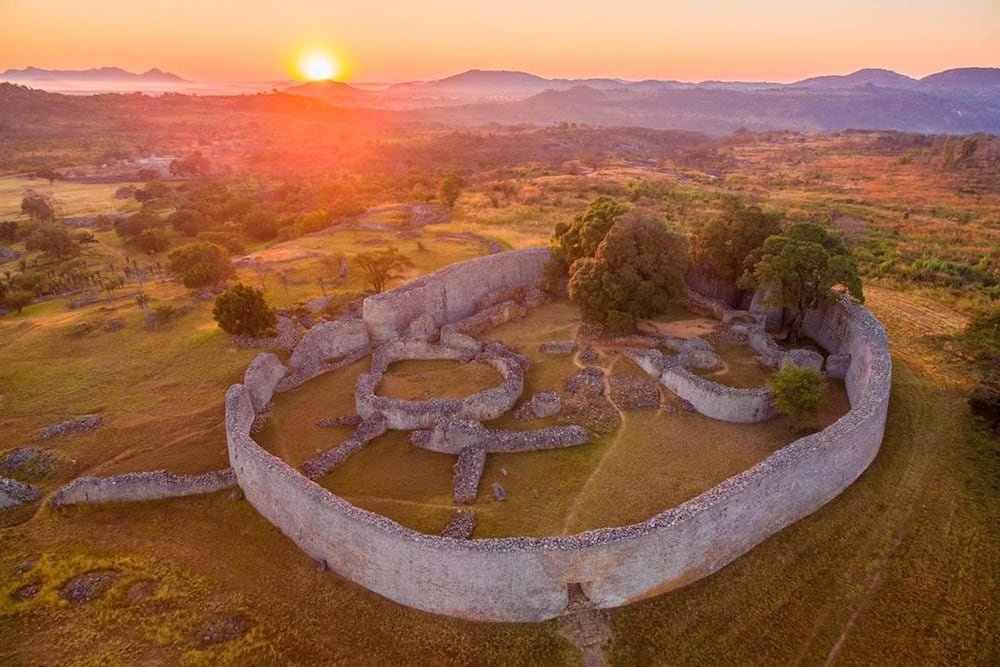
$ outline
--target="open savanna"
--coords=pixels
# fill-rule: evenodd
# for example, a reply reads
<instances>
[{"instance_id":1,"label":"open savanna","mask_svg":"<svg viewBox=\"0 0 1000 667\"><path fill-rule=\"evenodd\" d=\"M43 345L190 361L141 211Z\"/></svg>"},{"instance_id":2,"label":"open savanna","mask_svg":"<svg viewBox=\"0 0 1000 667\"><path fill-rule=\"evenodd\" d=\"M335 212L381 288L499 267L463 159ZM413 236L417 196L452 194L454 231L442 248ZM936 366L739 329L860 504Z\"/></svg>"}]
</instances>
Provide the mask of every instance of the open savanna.
<instances>
[{"instance_id":1,"label":"open savanna","mask_svg":"<svg viewBox=\"0 0 1000 667\"><path fill-rule=\"evenodd\" d=\"M718 573L681 590L608 613L613 634L605 654L609 664L942 664L992 664L997 658L996 562L1000 552L995 526L1000 515L994 462L988 455L990 443L973 432L961 389L923 373L906 346L896 347L893 394L885 443L870 470L829 505L770 539ZM175 663L196 664L348 663L353 664L574 664L580 658L553 622L534 625L472 624L413 611L387 601L329 573L317 572L312 562L245 503L220 493L198 498L55 511L43 506L30 521L2 530L0 629L4 637L0 659L17 664ZM83 571L115 569L120 577L107 596L86 605L72 605L57 596L62 583ZM205 645L200 639L207 623L220 613L249 619L251 631L229 644ZM386 459L380 477L392 491L428 481L419 467L389 476L396 464ZM42 583L42 593L29 602L14 602L10 595L27 582ZM153 581L154 594L130 604L127 592L136 581ZM342 414L350 408L330 381L328 414ZM411 455L413 451L402 443L387 443L371 453ZM11 574L18 564L35 555L42 559L28 575ZM441 504L450 502L450 484L442 477ZM621 497L621 488L594 494L605 499ZM309 385L284 397L293 402ZM385 502L384 512L402 503ZM500 480L494 465L487 473Z\"/></svg>"},{"instance_id":2,"label":"open savanna","mask_svg":"<svg viewBox=\"0 0 1000 667\"><path fill-rule=\"evenodd\" d=\"M799 219L830 220L835 211L862 220L854 245L888 252L862 265L880 284L868 294L870 307L887 325L894 361L893 393L884 445L870 468L838 498L710 577L675 592L606 613L612 636L603 653L608 664L901 664L998 664L1000 491L994 441L975 431L965 401L970 378L925 337L962 328L969 304L985 301L985 291L930 282L927 296L898 289L914 282L893 269L927 253L996 269L997 194L960 192L962 173L940 170L937 153L878 147L876 135L838 136L749 135L698 154L596 161L586 170L540 159L524 168L481 172L474 162L450 164L467 178L450 224L424 228L419 237L401 237L392 231L349 229L272 244L246 244L261 261L238 268L239 280L263 287L270 302L282 308L323 294L362 289L356 275L331 285L338 258L395 244L416 263L409 276L485 251L477 241L436 237L438 232L474 232L516 248L545 242L555 221L568 219L597 194L612 194L690 233L736 194ZM473 623L416 612L387 601L317 566L245 502L225 492L195 498L55 510L41 502L0 529L0 664L46 665L147 664L538 664L580 664L580 654L559 629L562 622L504 625ZM211 320L210 307L176 284L155 280L145 285L155 305L196 303L193 311L150 330L133 298L134 282L93 306L68 311L65 297L43 301L0 320L0 453L27 444L56 450L77 462L40 484L45 495L73 476L162 468L189 473L226 465L221 398L256 352L236 349ZM478 504L479 532L576 532L588 527L641 520L767 454L752 442L736 442L742 460L703 456L652 418L635 412L623 428L570 454L586 465L549 464L541 455L490 456ZM451 457L414 450L398 435L381 440L348 462L359 473L337 480L356 502L436 533L451 511ZM341 441L350 429L315 427L314 419L353 412L351 389L368 360L284 394L260 439L294 466ZM513 322L503 335L535 360L525 392L557 388L576 368L571 357L541 359L536 343L570 338L575 325L571 312L552 309L545 320L519 331ZM115 570L119 578L104 598L76 606L58 596L73 576L93 570ZM72 415L100 413L107 423L94 433L36 442L37 430ZM166 255L144 258L106 231L85 251L95 265L134 256L145 267ZM202 641L206 626L219 615L238 616L249 623L246 635L222 645ZM47 181L11 180L0 219L16 219L24 184L45 192ZM64 205L64 215L116 211L112 186L89 186L102 193L94 207ZM621 358L602 353L597 363L615 373L636 372ZM37 598L17 603L14 593L31 582L42 585ZM487 486L497 480L509 491L507 504L494 502ZM136 582L152 582L152 594L134 601L129 592ZM652 491L623 479L671 479ZM35 568L19 576L16 567L37 556ZM112 317L124 320L120 332L104 330ZM269 155L275 164L287 162L276 145ZM668 414L675 427L692 415ZM562 505L542 501L564 492ZM173 247L187 240L170 231Z\"/></svg>"}]
</instances>

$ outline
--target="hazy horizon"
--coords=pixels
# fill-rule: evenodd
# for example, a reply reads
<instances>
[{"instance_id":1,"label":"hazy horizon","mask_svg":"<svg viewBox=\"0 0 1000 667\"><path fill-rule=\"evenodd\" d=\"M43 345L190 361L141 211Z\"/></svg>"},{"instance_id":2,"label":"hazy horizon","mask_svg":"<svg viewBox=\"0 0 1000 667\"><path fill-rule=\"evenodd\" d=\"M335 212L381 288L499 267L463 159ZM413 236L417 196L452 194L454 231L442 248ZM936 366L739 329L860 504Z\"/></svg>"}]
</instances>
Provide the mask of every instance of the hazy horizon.
<instances>
[{"instance_id":1,"label":"hazy horizon","mask_svg":"<svg viewBox=\"0 0 1000 667\"><path fill-rule=\"evenodd\" d=\"M155 67L195 82L270 81L310 78L301 72L305 53L323 53L334 63L334 79L362 83L435 80L471 69L524 71L548 78L617 78L633 81L652 79L697 82L706 80L792 82L813 76L848 73L865 68L885 68L917 78L956 67L996 66L1000 45L1000 6L991 0L967 0L944 7L932 2L869 2L853 0L834 6L813 7L779 0L768 0L749 6L735 2L666 4L637 0L612 5L560 1L539 5L520 0L487 7L437 0L414 5L396 0L379 0L347 7L311 0L278 9L258 3L212 0L197 3L156 0L141 4L108 0L95 7L44 0L7 0L0 25L0 62L4 68L83 69L113 65L139 74Z\"/></svg>"}]
</instances>

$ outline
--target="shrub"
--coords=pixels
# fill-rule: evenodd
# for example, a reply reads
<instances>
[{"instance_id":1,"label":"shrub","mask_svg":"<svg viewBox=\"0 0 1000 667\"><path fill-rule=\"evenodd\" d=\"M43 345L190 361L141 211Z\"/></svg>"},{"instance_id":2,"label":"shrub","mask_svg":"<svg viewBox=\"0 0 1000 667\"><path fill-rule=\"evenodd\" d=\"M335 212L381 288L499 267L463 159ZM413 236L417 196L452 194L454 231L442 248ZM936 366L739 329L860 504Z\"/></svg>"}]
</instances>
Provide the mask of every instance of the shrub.
<instances>
[{"instance_id":1,"label":"shrub","mask_svg":"<svg viewBox=\"0 0 1000 667\"><path fill-rule=\"evenodd\" d=\"M768 383L774 399L775 406L781 413L799 421L808 416L815 415L826 400L826 383L820 371L812 368L790 365L776 372Z\"/></svg>"},{"instance_id":2,"label":"shrub","mask_svg":"<svg viewBox=\"0 0 1000 667\"><path fill-rule=\"evenodd\" d=\"M160 228L146 228L138 236L138 242L142 250L146 253L151 255L163 252L169 245L169 238L166 232Z\"/></svg>"},{"instance_id":3,"label":"shrub","mask_svg":"<svg viewBox=\"0 0 1000 667\"><path fill-rule=\"evenodd\" d=\"M274 335L277 321L275 311L266 302L263 294L260 290L238 283L217 298L213 310L214 319L225 332L235 335L256 336Z\"/></svg>"},{"instance_id":4,"label":"shrub","mask_svg":"<svg viewBox=\"0 0 1000 667\"><path fill-rule=\"evenodd\" d=\"M173 275L181 280L186 287L195 288L211 285L235 274L226 249L214 243L202 242L197 242L182 246L170 252L168 256L168 271Z\"/></svg>"},{"instance_id":5,"label":"shrub","mask_svg":"<svg viewBox=\"0 0 1000 667\"><path fill-rule=\"evenodd\" d=\"M7 310L12 310L18 313L22 312L24 307L28 306L31 302L33 298L33 293L22 290L11 290L4 295L2 303Z\"/></svg>"}]
</instances>

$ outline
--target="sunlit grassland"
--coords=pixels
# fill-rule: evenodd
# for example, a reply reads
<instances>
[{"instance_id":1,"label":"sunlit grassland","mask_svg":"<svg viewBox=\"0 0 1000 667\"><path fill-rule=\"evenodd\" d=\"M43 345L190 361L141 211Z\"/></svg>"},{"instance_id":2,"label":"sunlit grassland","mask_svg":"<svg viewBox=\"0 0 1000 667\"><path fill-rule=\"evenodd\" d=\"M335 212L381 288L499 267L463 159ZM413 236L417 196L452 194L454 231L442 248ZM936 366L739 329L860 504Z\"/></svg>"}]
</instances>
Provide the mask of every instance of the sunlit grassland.
<instances>
[{"instance_id":1,"label":"sunlit grassland","mask_svg":"<svg viewBox=\"0 0 1000 667\"><path fill-rule=\"evenodd\" d=\"M110 213L130 212L138 209L138 203L133 199L120 200L114 197L115 191L128 184L123 183L109 184L92 184L63 181L56 181L51 184L46 179L33 179L17 176L0 177L0 219L18 219L23 217L20 207L25 192L30 189L42 194L51 195L55 201L58 216L93 216Z\"/></svg>"}]
</instances>

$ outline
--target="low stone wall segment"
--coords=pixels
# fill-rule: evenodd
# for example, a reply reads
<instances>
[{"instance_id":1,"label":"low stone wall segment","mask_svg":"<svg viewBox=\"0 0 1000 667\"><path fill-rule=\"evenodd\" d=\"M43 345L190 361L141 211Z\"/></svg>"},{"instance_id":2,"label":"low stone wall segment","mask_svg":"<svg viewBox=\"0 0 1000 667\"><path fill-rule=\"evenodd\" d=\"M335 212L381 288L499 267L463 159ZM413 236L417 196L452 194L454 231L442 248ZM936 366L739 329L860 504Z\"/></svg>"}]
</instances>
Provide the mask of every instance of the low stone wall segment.
<instances>
[{"instance_id":1,"label":"low stone wall segment","mask_svg":"<svg viewBox=\"0 0 1000 667\"><path fill-rule=\"evenodd\" d=\"M164 470L130 473L105 477L84 476L77 478L57 491L49 501L54 506L62 506L116 502L136 502L203 494L232 488L238 484L231 468L197 475L177 475Z\"/></svg>"},{"instance_id":2,"label":"low stone wall segment","mask_svg":"<svg viewBox=\"0 0 1000 667\"><path fill-rule=\"evenodd\" d=\"M806 319L804 331L832 352L851 356L845 379L852 410L824 431L796 440L761 462L691 500L638 524L590 531L566 537L482 539L465 540L423 534L404 527L386 517L357 508L303 476L254 442L249 433L256 414L249 390L242 385L231 386L226 396L226 429L231 465L249 503L307 553L348 579L404 605L439 614L489 621L540 621L566 612L570 590L581 590L595 608L612 607L677 588L714 572L788 525L819 509L861 475L878 452L884 431L891 378L891 364L883 328L863 308L845 299ZM441 314L461 312L471 297L446 304L449 285L438 285L430 276L414 289L429 297ZM401 331L412 318L389 316L380 307L369 310L366 301L366 320L373 338ZM541 251L519 251L491 256L490 273L500 273L505 262L533 264L517 274L520 281L536 270ZM465 261L443 281L468 275Z\"/></svg>"}]
</instances>

